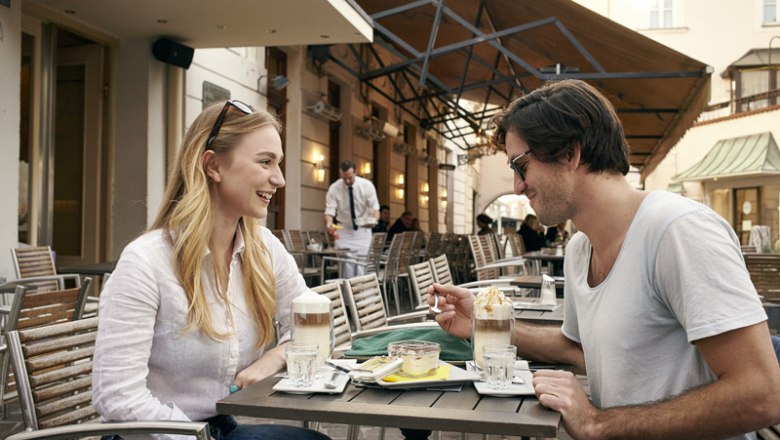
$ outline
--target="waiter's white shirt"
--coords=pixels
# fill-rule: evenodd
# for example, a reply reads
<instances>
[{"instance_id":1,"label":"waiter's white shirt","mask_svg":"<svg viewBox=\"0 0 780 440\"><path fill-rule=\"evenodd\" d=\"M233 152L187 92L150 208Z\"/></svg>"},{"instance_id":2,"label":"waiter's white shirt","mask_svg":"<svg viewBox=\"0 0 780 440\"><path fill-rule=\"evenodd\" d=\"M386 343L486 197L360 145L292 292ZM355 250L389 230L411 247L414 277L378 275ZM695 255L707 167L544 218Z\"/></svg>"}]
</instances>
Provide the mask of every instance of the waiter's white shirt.
<instances>
[{"instance_id":1,"label":"waiter's white shirt","mask_svg":"<svg viewBox=\"0 0 780 440\"><path fill-rule=\"evenodd\" d=\"M337 218L340 224L346 229L352 228L348 186L344 183L343 179L339 179L330 185L326 197L326 204L324 214ZM352 186L355 209L356 219L370 215L372 211L379 211L379 204L375 188L372 182L359 176L355 176L355 181Z\"/></svg>"},{"instance_id":2,"label":"waiter's white shirt","mask_svg":"<svg viewBox=\"0 0 780 440\"><path fill-rule=\"evenodd\" d=\"M208 338L198 331L185 331L189 303L174 269L172 249L161 230L155 230L142 235L127 246L100 296L100 322L95 351L93 379L93 403L104 419L120 421L143 420L202 420L217 415L215 402L229 395L228 389L237 374L258 359L265 351L256 348L257 334L244 297L242 258L245 244L242 234L238 230L229 268L228 295L232 320L225 304L214 289L214 275L211 253L205 254L201 276L210 307L212 323L218 331L230 334L226 339L218 341ZM307 288L294 260L279 240L267 228L262 228L260 236L269 250L275 279L276 317L282 326L282 341L289 339L292 300Z\"/></svg>"}]
</instances>

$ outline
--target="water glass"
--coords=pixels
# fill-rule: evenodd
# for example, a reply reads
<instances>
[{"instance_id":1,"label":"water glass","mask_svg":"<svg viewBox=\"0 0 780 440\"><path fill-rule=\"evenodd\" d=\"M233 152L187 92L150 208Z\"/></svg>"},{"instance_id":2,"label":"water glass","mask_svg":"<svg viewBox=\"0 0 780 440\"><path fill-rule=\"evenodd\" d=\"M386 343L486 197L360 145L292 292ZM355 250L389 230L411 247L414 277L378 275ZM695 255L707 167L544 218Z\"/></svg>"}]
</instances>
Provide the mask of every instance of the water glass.
<instances>
[{"instance_id":1,"label":"water glass","mask_svg":"<svg viewBox=\"0 0 780 440\"><path fill-rule=\"evenodd\" d=\"M314 381L319 350L317 345L299 345L289 344L286 349L286 355L287 373L289 379L295 387L304 388L311 387Z\"/></svg>"},{"instance_id":2,"label":"water glass","mask_svg":"<svg viewBox=\"0 0 780 440\"><path fill-rule=\"evenodd\" d=\"M506 389L511 385L513 377L514 366L516 358L516 347L512 345L485 345L483 348L483 354L485 379L488 386L495 389Z\"/></svg>"}]
</instances>

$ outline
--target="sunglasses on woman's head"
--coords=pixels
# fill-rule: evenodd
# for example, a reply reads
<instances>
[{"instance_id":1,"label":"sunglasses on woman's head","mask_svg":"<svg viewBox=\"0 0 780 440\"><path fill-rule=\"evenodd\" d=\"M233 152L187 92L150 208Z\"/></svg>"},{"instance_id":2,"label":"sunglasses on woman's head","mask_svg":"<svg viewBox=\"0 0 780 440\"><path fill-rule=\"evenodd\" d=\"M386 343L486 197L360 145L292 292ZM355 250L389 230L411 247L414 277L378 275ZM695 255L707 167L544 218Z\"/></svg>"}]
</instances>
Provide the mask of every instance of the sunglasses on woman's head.
<instances>
[{"instance_id":1,"label":"sunglasses on woman's head","mask_svg":"<svg viewBox=\"0 0 780 440\"><path fill-rule=\"evenodd\" d=\"M227 112L231 107L236 109L245 114L250 114L254 112L254 109L249 105L237 100L228 100L223 107L211 130L205 146L205 150L210 150L212 144L216 138L220 130L226 116Z\"/></svg>"},{"instance_id":2,"label":"sunglasses on woman's head","mask_svg":"<svg viewBox=\"0 0 780 440\"><path fill-rule=\"evenodd\" d=\"M528 162L520 163L518 161L525 156L531 154L531 150L529 150L517 156L513 159L508 162L509 167L523 180L525 180L525 176L527 169Z\"/></svg>"}]
</instances>

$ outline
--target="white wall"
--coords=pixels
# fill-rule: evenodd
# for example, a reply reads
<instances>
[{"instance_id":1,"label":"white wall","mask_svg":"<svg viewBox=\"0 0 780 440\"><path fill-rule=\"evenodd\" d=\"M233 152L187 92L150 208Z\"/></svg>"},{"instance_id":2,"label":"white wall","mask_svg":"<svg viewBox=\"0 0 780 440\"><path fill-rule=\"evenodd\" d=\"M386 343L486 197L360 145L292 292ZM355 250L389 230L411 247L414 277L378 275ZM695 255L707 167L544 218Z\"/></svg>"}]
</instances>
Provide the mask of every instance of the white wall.
<instances>
[{"instance_id":1,"label":"white wall","mask_svg":"<svg viewBox=\"0 0 780 440\"><path fill-rule=\"evenodd\" d=\"M17 246L18 232L17 211L18 213L18 186L20 106L21 30L21 6L19 1L13 1L10 8L0 6L0 61L0 80L4 85L0 90L0 157L4 158L0 162L0 210L6 214L0 217L0 276L9 279L15 278L9 250Z\"/></svg>"}]
</instances>

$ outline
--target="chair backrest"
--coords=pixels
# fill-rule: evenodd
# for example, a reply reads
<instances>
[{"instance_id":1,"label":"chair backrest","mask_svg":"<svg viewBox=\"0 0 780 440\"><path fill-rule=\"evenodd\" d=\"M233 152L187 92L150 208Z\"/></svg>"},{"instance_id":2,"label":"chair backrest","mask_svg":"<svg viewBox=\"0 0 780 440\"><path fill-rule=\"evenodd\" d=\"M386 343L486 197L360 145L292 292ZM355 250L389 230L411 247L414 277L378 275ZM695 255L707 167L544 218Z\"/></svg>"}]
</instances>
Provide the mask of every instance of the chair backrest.
<instances>
[{"instance_id":1,"label":"chair backrest","mask_svg":"<svg viewBox=\"0 0 780 440\"><path fill-rule=\"evenodd\" d=\"M377 272L379 267L385 244L387 233L380 232L372 234L372 239L366 259L367 264L365 270L366 273Z\"/></svg>"},{"instance_id":2,"label":"chair backrest","mask_svg":"<svg viewBox=\"0 0 780 440\"><path fill-rule=\"evenodd\" d=\"M276 236L287 249L290 250L290 245L288 239L284 230L282 229L272 229L272 232L274 236Z\"/></svg>"},{"instance_id":3,"label":"chair backrest","mask_svg":"<svg viewBox=\"0 0 780 440\"><path fill-rule=\"evenodd\" d=\"M442 234L437 232L431 232L428 236L424 253L424 259L428 260L432 258L441 254Z\"/></svg>"},{"instance_id":4,"label":"chair backrest","mask_svg":"<svg viewBox=\"0 0 780 440\"><path fill-rule=\"evenodd\" d=\"M469 237L469 244L476 267L482 267L494 260L487 244L487 238L482 240L478 234L471 234ZM494 269L489 269L485 270L476 270L477 280L485 280L498 278L498 271ZM483 241L486 243L483 247Z\"/></svg>"},{"instance_id":5,"label":"chair backrest","mask_svg":"<svg viewBox=\"0 0 780 440\"><path fill-rule=\"evenodd\" d=\"M333 350L346 350L351 346L352 334L347 309L343 301L341 283L339 282L328 283L312 288L312 290L327 297L331 302L331 307L334 345Z\"/></svg>"},{"instance_id":6,"label":"chair backrest","mask_svg":"<svg viewBox=\"0 0 780 440\"><path fill-rule=\"evenodd\" d=\"M780 255L774 254L744 254L746 266L752 281L759 295L763 296L767 300L780 300Z\"/></svg>"},{"instance_id":7,"label":"chair backrest","mask_svg":"<svg viewBox=\"0 0 780 440\"><path fill-rule=\"evenodd\" d=\"M511 232L507 234L511 252L513 256L522 256L525 252L525 248L524 243L521 236L516 232Z\"/></svg>"},{"instance_id":8,"label":"chair backrest","mask_svg":"<svg viewBox=\"0 0 780 440\"><path fill-rule=\"evenodd\" d=\"M286 233L288 240L289 245L288 249L292 252L306 252L306 241L301 230L287 230Z\"/></svg>"},{"instance_id":9,"label":"chair backrest","mask_svg":"<svg viewBox=\"0 0 780 440\"><path fill-rule=\"evenodd\" d=\"M429 261L432 268L434 282L441 284L449 284L453 283L453 280L448 260L446 254L444 254L437 257L435 257Z\"/></svg>"},{"instance_id":10,"label":"chair backrest","mask_svg":"<svg viewBox=\"0 0 780 440\"><path fill-rule=\"evenodd\" d=\"M57 275L52 252L50 246L41 246L39 247L31 247L15 248L11 249L12 256L15 272L17 278L24 278L44 276ZM52 282L41 282L39 286L48 288L52 290L56 288Z\"/></svg>"},{"instance_id":11,"label":"chair backrest","mask_svg":"<svg viewBox=\"0 0 780 440\"><path fill-rule=\"evenodd\" d=\"M50 291L17 286L12 303L4 324L4 333L8 335L11 331L45 327L57 323L75 321L81 318L92 278L85 278L80 288ZM10 362L8 352L4 351L0 355L0 404L18 387L16 376L9 371Z\"/></svg>"},{"instance_id":12,"label":"chair backrest","mask_svg":"<svg viewBox=\"0 0 780 440\"><path fill-rule=\"evenodd\" d=\"M344 289L348 304L354 319L355 330L358 331L385 326L387 323L387 318L385 305L382 296L376 273L372 273L366 275L355 277L345 280L344 285Z\"/></svg>"},{"instance_id":13,"label":"chair backrest","mask_svg":"<svg viewBox=\"0 0 780 440\"><path fill-rule=\"evenodd\" d=\"M422 237L422 233L418 231L406 231L401 234L402 240L403 238L399 259L398 273L406 273L408 269L408 265L417 263L419 258L419 244Z\"/></svg>"},{"instance_id":14,"label":"chair backrest","mask_svg":"<svg viewBox=\"0 0 780 440\"><path fill-rule=\"evenodd\" d=\"M32 247L16 248L12 249L12 257L17 278L23 278L46 275L55 275L56 273L52 252L50 246L43 246L39 247Z\"/></svg>"},{"instance_id":15,"label":"chair backrest","mask_svg":"<svg viewBox=\"0 0 780 440\"><path fill-rule=\"evenodd\" d=\"M430 261L420 263L408 266L408 271L411 282L412 291L417 301L417 310L428 309L428 289L435 282Z\"/></svg>"},{"instance_id":16,"label":"chair backrest","mask_svg":"<svg viewBox=\"0 0 780 440\"><path fill-rule=\"evenodd\" d=\"M8 347L18 379L18 390L19 400L25 425L28 430L35 430L85 422L96 419L98 415L91 403L92 393L92 361L98 325L98 317L61 323L43 327L12 331L7 335Z\"/></svg>"}]
</instances>

